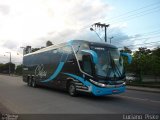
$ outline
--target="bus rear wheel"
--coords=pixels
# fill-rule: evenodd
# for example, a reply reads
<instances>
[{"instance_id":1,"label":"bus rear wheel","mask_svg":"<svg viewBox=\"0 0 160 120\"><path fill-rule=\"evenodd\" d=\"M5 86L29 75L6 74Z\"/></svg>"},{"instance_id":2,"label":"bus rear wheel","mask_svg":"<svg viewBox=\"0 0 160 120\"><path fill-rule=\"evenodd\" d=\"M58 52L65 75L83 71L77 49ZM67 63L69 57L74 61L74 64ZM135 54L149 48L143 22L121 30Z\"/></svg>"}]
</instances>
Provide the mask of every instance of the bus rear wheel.
<instances>
[{"instance_id":1,"label":"bus rear wheel","mask_svg":"<svg viewBox=\"0 0 160 120\"><path fill-rule=\"evenodd\" d=\"M78 95L77 94L76 87L74 83L72 82L70 82L68 88L69 95L74 96Z\"/></svg>"},{"instance_id":2,"label":"bus rear wheel","mask_svg":"<svg viewBox=\"0 0 160 120\"><path fill-rule=\"evenodd\" d=\"M28 77L27 80L27 85L30 86L31 86L32 83L30 82L32 82L30 77Z\"/></svg>"},{"instance_id":3,"label":"bus rear wheel","mask_svg":"<svg viewBox=\"0 0 160 120\"><path fill-rule=\"evenodd\" d=\"M31 86L35 88L36 88L36 81L33 77L31 81Z\"/></svg>"}]
</instances>

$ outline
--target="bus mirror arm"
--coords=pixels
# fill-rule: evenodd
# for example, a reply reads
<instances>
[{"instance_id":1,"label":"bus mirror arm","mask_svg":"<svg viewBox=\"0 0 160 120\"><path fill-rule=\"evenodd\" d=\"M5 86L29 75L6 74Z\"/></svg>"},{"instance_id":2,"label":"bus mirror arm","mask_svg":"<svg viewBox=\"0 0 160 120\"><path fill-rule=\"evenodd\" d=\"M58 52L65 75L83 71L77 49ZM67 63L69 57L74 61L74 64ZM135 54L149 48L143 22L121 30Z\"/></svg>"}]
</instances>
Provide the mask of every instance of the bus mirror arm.
<instances>
[{"instance_id":1,"label":"bus mirror arm","mask_svg":"<svg viewBox=\"0 0 160 120\"><path fill-rule=\"evenodd\" d=\"M95 64L99 63L98 62L98 56L96 52L92 50L81 50L81 52L90 54L92 58L92 62Z\"/></svg>"},{"instance_id":2,"label":"bus mirror arm","mask_svg":"<svg viewBox=\"0 0 160 120\"><path fill-rule=\"evenodd\" d=\"M126 56L128 59L128 63L131 64L132 60L132 56L128 53L122 52L119 54L122 56Z\"/></svg>"}]
</instances>

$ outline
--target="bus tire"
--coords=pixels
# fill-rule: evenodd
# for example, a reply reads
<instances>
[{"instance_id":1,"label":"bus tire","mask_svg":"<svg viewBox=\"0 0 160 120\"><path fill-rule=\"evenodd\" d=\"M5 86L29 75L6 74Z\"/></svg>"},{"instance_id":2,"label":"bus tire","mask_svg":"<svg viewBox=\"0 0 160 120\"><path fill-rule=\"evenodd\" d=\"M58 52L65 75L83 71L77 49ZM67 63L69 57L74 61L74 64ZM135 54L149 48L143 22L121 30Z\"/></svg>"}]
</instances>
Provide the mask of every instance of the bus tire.
<instances>
[{"instance_id":1,"label":"bus tire","mask_svg":"<svg viewBox=\"0 0 160 120\"><path fill-rule=\"evenodd\" d=\"M34 77L32 77L31 84L32 87L36 88L36 81Z\"/></svg>"},{"instance_id":2,"label":"bus tire","mask_svg":"<svg viewBox=\"0 0 160 120\"><path fill-rule=\"evenodd\" d=\"M68 88L69 95L74 96L78 95L77 94L76 87L74 83L75 82L70 82Z\"/></svg>"},{"instance_id":3,"label":"bus tire","mask_svg":"<svg viewBox=\"0 0 160 120\"><path fill-rule=\"evenodd\" d=\"M31 86L31 77L28 76L27 81L27 85L30 86Z\"/></svg>"}]
</instances>

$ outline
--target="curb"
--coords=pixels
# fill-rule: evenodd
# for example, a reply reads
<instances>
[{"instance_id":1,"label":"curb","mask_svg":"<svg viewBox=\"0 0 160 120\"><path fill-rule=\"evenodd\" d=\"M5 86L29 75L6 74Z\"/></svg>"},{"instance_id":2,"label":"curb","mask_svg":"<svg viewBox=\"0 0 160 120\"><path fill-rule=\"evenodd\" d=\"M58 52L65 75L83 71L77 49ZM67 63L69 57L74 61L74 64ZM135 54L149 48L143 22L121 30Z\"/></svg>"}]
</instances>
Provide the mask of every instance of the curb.
<instances>
[{"instance_id":1,"label":"curb","mask_svg":"<svg viewBox=\"0 0 160 120\"><path fill-rule=\"evenodd\" d=\"M13 77L22 77L22 75L10 74L12 75L4 74L0 74L0 75Z\"/></svg>"},{"instance_id":2,"label":"curb","mask_svg":"<svg viewBox=\"0 0 160 120\"><path fill-rule=\"evenodd\" d=\"M147 92L160 93L160 89L156 88L152 88L144 87L130 86L126 86L127 89L132 90L143 91Z\"/></svg>"}]
</instances>

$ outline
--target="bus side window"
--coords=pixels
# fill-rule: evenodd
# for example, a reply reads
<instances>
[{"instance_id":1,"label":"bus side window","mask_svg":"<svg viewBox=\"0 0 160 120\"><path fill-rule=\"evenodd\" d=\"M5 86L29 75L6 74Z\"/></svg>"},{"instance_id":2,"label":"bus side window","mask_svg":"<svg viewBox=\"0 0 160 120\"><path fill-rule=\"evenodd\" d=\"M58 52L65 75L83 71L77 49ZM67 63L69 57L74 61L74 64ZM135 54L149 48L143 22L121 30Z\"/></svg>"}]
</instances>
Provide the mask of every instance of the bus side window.
<instances>
[{"instance_id":1,"label":"bus side window","mask_svg":"<svg viewBox=\"0 0 160 120\"><path fill-rule=\"evenodd\" d=\"M67 62L69 60L71 53L72 55L72 50L70 46L66 46L61 49L63 53L63 54L62 60L65 62Z\"/></svg>"}]
</instances>

